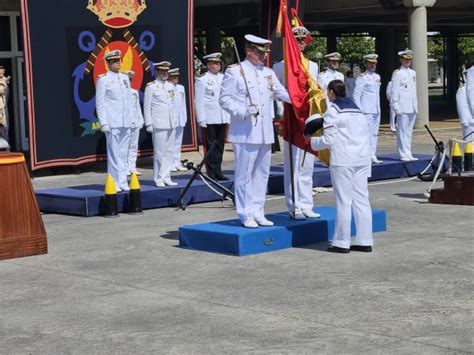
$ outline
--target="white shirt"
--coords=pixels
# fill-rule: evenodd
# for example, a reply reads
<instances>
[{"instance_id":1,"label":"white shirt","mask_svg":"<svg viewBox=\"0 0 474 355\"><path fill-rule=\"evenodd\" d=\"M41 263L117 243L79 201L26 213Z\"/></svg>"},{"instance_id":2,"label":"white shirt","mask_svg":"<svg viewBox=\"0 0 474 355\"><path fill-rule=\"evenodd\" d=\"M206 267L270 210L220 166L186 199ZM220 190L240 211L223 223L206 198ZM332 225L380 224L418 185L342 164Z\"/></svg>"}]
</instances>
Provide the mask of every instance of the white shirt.
<instances>
[{"instance_id":1,"label":"white shirt","mask_svg":"<svg viewBox=\"0 0 474 355\"><path fill-rule=\"evenodd\" d=\"M393 72L392 79L392 88L390 96L391 100L391 106L396 114L412 114L418 112L418 108L416 84L416 72L409 68L402 66Z\"/></svg>"},{"instance_id":2,"label":"white shirt","mask_svg":"<svg viewBox=\"0 0 474 355\"><path fill-rule=\"evenodd\" d=\"M100 125L102 126L107 125L112 128L132 127L133 107L133 102L132 93L130 89L130 83L128 75L127 75L110 71L98 78L96 86L96 109Z\"/></svg>"},{"instance_id":3,"label":"white shirt","mask_svg":"<svg viewBox=\"0 0 474 355\"><path fill-rule=\"evenodd\" d=\"M466 86L461 86L457 91L456 95L456 99L457 109L461 125L464 127L469 127L474 124L474 117L471 113L468 103L467 93Z\"/></svg>"},{"instance_id":4,"label":"white shirt","mask_svg":"<svg viewBox=\"0 0 474 355\"><path fill-rule=\"evenodd\" d=\"M175 104L174 102L176 94L174 85L166 81L157 79L149 83L148 83L145 89L144 108L144 117L146 126L151 126L155 129L171 129L177 127L177 113L175 110Z\"/></svg>"},{"instance_id":5,"label":"white shirt","mask_svg":"<svg viewBox=\"0 0 474 355\"><path fill-rule=\"evenodd\" d=\"M207 124L226 124L230 122L230 117L228 113L222 109L219 103L219 98L222 82L224 75L221 73L214 74L210 72L206 72L205 74L195 80L195 102L196 118L198 123L204 122Z\"/></svg>"},{"instance_id":6,"label":"white shirt","mask_svg":"<svg viewBox=\"0 0 474 355\"><path fill-rule=\"evenodd\" d=\"M355 104L359 107L362 113L367 114L377 114L381 112L380 107L380 90L381 82L380 75L374 72L370 71L366 71L357 77L354 90L353 96L353 100Z\"/></svg>"},{"instance_id":7,"label":"white shirt","mask_svg":"<svg viewBox=\"0 0 474 355\"><path fill-rule=\"evenodd\" d=\"M290 103L290 99L286 90L277 78L273 70L264 66L255 66L247 60L243 60L242 66L250 95L250 99L247 95L247 91L243 76L239 65L230 67L226 70L222 84L219 100L221 107L228 112L231 116L228 141L234 143L268 144L272 144L274 140L272 117L272 110L273 100L277 98L283 101ZM256 117L247 114L247 109L251 103L257 106L260 114Z\"/></svg>"},{"instance_id":8,"label":"white shirt","mask_svg":"<svg viewBox=\"0 0 474 355\"><path fill-rule=\"evenodd\" d=\"M133 105L133 113L132 117L133 125L134 127L139 128L143 127L144 121L144 120L140 104L140 100L138 91L132 88L131 91L132 91Z\"/></svg>"},{"instance_id":9,"label":"white shirt","mask_svg":"<svg viewBox=\"0 0 474 355\"><path fill-rule=\"evenodd\" d=\"M175 110L177 113L177 126L180 127L185 127L187 122L187 110L186 103L185 90L184 86L180 84L176 84L175 87L175 97L176 99L174 100L175 104Z\"/></svg>"},{"instance_id":10,"label":"white shirt","mask_svg":"<svg viewBox=\"0 0 474 355\"><path fill-rule=\"evenodd\" d=\"M468 105L471 111L471 115L473 115L474 117L474 66L467 70L466 77L466 89L467 99Z\"/></svg>"},{"instance_id":11,"label":"white shirt","mask_svg":"<svg viewBox=\"0 0 474 355\"><path fill-rule=\"evenodd\" d=\"M333 102L324 116L324 129L322 137L311 137L311 147L316 150L330 149L330 166L366 166L370 164L370 130L368 121L355 104L348 98L338 98Z\"/></svg>"},{"instance_id":12,"label":"white shirt","mask_svg":"<svg viewBox=\"0 0 474 355\"><path fill-rule=\"evenodd\" d=\"M327 93L327 89L330 82L334 80L340 80L344 82L344 75L338 71L330 68L325 69L327 70L320 72L317 81L320 86L325 92L326 95Z\"/></svg>"}]
</instances>

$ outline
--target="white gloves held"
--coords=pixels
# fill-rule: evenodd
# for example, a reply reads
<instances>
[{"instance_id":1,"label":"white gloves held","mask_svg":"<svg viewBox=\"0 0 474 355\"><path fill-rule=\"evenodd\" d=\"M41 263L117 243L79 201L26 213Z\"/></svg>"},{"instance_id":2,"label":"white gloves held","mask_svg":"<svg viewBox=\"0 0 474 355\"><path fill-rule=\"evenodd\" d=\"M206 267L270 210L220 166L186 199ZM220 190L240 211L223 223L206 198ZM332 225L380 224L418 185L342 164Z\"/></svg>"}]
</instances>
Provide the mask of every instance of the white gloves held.
<instances>
[{"instance_id":1,"label":"white gloves held","mask_svg":"<svg viewBox=\"0 0 474 355\"><path fill-rule=\"evenodd\" d=\"M110 126L107 124L105 124L101 126L100 129L103 133L110 132L111 130Z\"/></svg>"},{"instance_id":2,"label":"white gloves held","mask_svg":"<svg viewBox=\"0 0 474 355\"><path fill-rule=\"evenodd\" d=\"M153 132L153 126L151 125L147 125L146 128L146 132L151 133Z\"/></svg>"},{"instance_id":3,"label":"white gloves held","mask_svg":"<svg viewBox=\"0 0 474 355\"><path fill-rule=\"evenodd\" d=\"M258 107L255 105L251 105L247 107L246 114L244 115L249 116L258 116L259 112Z\"/></svg>"}]
</instances>

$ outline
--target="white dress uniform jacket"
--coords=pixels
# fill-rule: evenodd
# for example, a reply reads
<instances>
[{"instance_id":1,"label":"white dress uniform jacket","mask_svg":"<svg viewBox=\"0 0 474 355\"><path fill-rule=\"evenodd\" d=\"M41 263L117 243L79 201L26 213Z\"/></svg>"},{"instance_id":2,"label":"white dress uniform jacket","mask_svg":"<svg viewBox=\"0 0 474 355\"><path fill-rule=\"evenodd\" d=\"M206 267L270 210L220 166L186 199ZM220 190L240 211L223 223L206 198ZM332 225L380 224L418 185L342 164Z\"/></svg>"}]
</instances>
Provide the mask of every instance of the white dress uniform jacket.
<instances>
[{"instance_id":1,"label":"white dress uniform jacket","mask_svg":"<svg viewBox=\"0 0 474 355\"><path fill-rule=\"evenodd\" d=\"M457 109L460 121L463 131L463 138L469 134L474 131L474 117L471 113L468 103L467 93L466 86L463 86L458 89L456 96ZM474 133L465 139L474 142Z\"/></svg>"},{"instance_id":2,"label":"white dress uniform jacket","mask_svg":"<svg viewBox=\"0 0 474 355\"><path fill-rule=\"evenodd\" d=\"M147 84L145 91L144 106L144 110L145 124L147 127L151 125L155 129L171 129L177 127L178 115L174 110L175 104L174 102L176 93L174 85L168 82L158 79Z\"/></svg>"},{"instance_id":3,"label":"white dress uniform jacket","mask_svg":"<svg viewBox=\"0 0 474 355\"><path fill-rule=\"evenodd\" d=\"M467 70L466 77L466 90L468 105L471 111L471 115L473 115L474 117L474 66Z\"/></svg>"},{"instance_id":4,"label":"white dress uniform jacket","mask_svg":"<svg viewBox=\"0 0 474 355\"><path fill-rule=\"evenodd\" d=\"M139 92L133 88L131 89L133 101L133 105L132 112L133 110L132 121L134 126L131 131L128 153L128 168L130 174L136 171L136 165L138 150L138 146L140 131L144 124L144 120L141 107L140 102Z\"/></svg>"},{"instance_id":5,"label":"white dress uniform jacket","mask_svg":"<svg viewBox=\"0 0 474 355\"><path fill-rule=\"evenodd\" d=\"M175 86L176 94L176 98L175 102L176 110L178 116L177 123L177 127L185 127L187 122L187 110L186 103L185 90L184 86L180 84L176 84Z\"/></svg>"},{"instance_id":6,"label":"white dress uniform jacket","mask_svg":"<svg viewBox=\"0 0 474 355\"><path fill-rule=\"evenodd\" d=\"M416 72L410 68L402 66L393 72L392 78L391 105L397 115L402 114L411 114L418 113L418 107L416 85Z\"/></svg>"},{"instance_id":7,"label":"white dress uniform jacket","mask_svg":"<svg viewBox=\"0 0 474 355\"><path fill-rule=\"evenodd\" d=\"M334 80L340 80L344 82L344 75L338 71L330 68L328 68L320 73L319 74L317 80L320 86L325 92L327 95L327 89L330 82Z\"/></svg>"},{"instance_id":8,"label":"white dress uniform jacket","mask_svg":"<svg viewBox=\"0 0 474 355\"><path fill-rule=\"evenodd\" d=\"M273 143L274 139L271 110L274 98L287 102L291 102L286 90L279 81L272 69L264 66L260 66L256 67L247 60L243 60L242 64L252 103L258 107L259 114L256 118L252 115L247 115L247 109L250 104L250 100L247 96L246 86L239 66L233 66L228 68L223 79L222 84L219 101L221 107L231 115L230 127L228 137L228 141L234 143L269 144Z\"/></svg>"},{"instance_id":9,"label":"white dress uniform jacket","mask_svg":"<svg viewBox=\"0 0 474 355\"><path fill-rule=\"evenodd\" d=\"M357 77L355 84L354 92L352 97L354 102L364 114L380 114L380 90L381 82L380 75L374 72L366 71Z\"/></svg>"},{"instance_id":10,"label":"white dress uniform jacket","mask_svg":"<svg viewBox=\"0 0 474 355\"><path fill-rule=\"evenodd\" d=\"M285 74L284 75L285 72L284 61L281 61L274 64L273 69L279 81L286 87ZM319 72L318 64L312 61L309 61L309 70L310 74L315 81L318 80L318 76Z\"/></svg>"},{"instance_id":11,"label":"white dress uniform jacket","mask_svg":"<svg viewBox=\"0 0 474 355\"><path fill-rule=\"evenodd\" d=\"M205 74L195 80L195 103L196 117L198 124L204 122L207 124L228 124L230 121L230 116L226 111L222 109L219 103L219 98L221 87L221 85L224 75L221 73L214 74L210 72L206 72Z\"/></svg>"},{"instance_id":12,"label":"white dress uniform jacket","mask_svg":"<svg viewBox=\"0 0 474 355\"><path fill-rule=\"evenodd\" d=\"M128 75L120 73L115 73L111 71L98 78L96 86L96 109L100 125L102 126L107 125L111 128L133 127L132 121L133 113L133 102L132 93L130 89L130 83Z\"/></svg>"},{"instance_id":13,"label":"white dress uniform jacket","mask_svg":"<svg viewBox=\"0 0 474 355\"><path fill-rule=\"evenodd\" d=\"M139 92L133 88L131 89L132 93L133 104L132 111L132 125L137 128L142 128L144 124L144 120L141 107L140 102Z\"/></svg>"},{"instance_id":14,"label":"white dress uniform jacket","mask_svg":"<svg viewBox=\"0 0 474 355\"><path fill-rule=\"evenodd\" d=\"M372 224L372 214L369 199L367 179L370 171L369 127L365 118L354 103L349 98L338 98L332 104L324 116L324 132L322 137L311 137L311 145L314 150L330 149L330 170L336 203L336 222L334 234L331 243L333 247L349 248L351 243L351 221L353 212L356 228L356 236L353 242L355 245L368 246L373 245Z\"/></svg>"}]
</instances>

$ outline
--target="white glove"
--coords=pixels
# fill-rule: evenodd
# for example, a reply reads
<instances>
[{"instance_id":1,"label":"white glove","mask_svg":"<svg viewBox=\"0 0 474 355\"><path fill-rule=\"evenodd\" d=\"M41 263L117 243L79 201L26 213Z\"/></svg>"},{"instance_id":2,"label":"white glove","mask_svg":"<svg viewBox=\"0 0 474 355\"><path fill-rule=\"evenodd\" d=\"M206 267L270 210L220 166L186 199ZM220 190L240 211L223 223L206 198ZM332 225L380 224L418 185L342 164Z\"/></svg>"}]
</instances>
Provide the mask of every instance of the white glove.
<instances>
[{"instance_id":1,"label":"white glove","mask_svg":"<svg viewBox=\"0 0 474 355\"><path fill-rule=\"evenodd\" d=\"M107 133L105 132L110 132L111 130L110 126L107 124L103 124L105 125L102 125L100 129L101 129L102 132Z\"/></svg>"},{"instance_id":2,"label":"white glove","mask_svg":"<svg viewBox=\"0 0 474 355\"><path fill-rule=\"evenodd\" d=\"M248 105L246 112L246 116L258 116L259 112L258 107L255 105L250 105L249 107Z\"/></svg>"},{"instance_id":3,"label":"white glove","mask_svg":"<svg viewBox=\"0 0 474 355\"><path fill-rule=\"evenodd\" d=\"M198 123L200 127L205 128L207 128L207 126L206 122L200 122Z\"/></svg>"},{"instance_id":4,"label":"white glove","mask_svg":"<svg viewBox=\"0 0 474 355\"><path fill-rule=\"evenodd\" d=\"M146 130L148 133L152 133L153 131L153 126L152 125L148 125L146 126Z\"/></svg>"}]
</instances>

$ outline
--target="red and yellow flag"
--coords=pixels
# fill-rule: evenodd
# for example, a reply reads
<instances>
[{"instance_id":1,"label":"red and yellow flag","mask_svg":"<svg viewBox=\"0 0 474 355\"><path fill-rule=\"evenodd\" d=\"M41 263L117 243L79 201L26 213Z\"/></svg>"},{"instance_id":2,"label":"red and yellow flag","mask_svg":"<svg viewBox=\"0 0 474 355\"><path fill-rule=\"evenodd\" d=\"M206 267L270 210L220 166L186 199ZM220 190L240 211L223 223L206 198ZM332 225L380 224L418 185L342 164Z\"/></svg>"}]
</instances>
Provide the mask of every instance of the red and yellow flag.
<instances>
[{"instance_id":1,"label":"red and yellow flag","mask_svg":"<svg viewBox=\"0 0 474 355\"><path fill-rule=\"evenodd\" d=\"M281 0L279 16L276 30L277 36L283 36L283 42L286 84L293 105L285 104L284 119L283 123L284 127L284 133L283 138L290 143L315 155L318 155L316 152L311 149L309 139L304 138L305 119L314 114L319 114L322 116L326 110L326 102L324 92L317 82L311 75L309 68L309 61L303 55L293 34L292 29L288 15L287 0ZM291 9L292 21L299 26L304 26L298 17L295 9ZM321 161L328 162L327 151L320 151L319 156ZM311 43L311 37L308 35L306 39L307 43Z\"/></svg>"}]
</instances>

